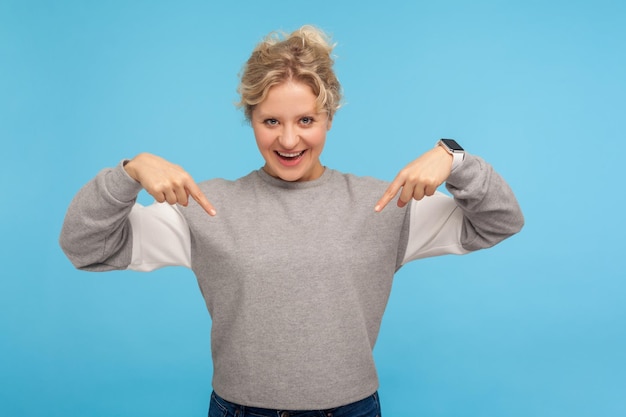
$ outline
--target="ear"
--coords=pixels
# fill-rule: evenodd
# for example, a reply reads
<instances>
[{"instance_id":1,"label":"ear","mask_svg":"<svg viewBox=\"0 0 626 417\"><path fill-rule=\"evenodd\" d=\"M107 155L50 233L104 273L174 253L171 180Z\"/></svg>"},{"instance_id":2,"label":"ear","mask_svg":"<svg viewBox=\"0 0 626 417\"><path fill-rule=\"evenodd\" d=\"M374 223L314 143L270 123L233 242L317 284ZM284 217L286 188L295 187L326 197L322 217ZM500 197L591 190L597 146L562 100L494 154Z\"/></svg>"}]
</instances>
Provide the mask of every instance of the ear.
<instances>
[{"instance_id":1,"label":"ear","mask_svg":"<svg viewBox=\"0 0 626 417\"><path fill-rule=\"evenodd\" d=\"M330 117L327 121L327 131L331 130L332 124L333 119L331 118Z\"/></svg>"}]
</instances>

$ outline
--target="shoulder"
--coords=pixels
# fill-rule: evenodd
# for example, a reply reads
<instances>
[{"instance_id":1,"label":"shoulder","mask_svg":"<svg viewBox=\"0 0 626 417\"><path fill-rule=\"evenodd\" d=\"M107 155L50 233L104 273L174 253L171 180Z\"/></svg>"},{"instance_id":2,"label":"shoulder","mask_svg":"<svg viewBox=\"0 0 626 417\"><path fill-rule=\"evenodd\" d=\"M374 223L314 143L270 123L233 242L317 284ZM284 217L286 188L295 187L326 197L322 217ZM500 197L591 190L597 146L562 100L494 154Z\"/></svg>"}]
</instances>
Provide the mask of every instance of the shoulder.
<instances>
[{"instance_id":1,"label":"shoulder","mask_svg":"<svg viewBox=\"0 0 626 417\"><path fill-rule=\"evenodd\" d=\"M364 193L366 194L384 192L390 183L380 179L369 176L359 176L354 174L341 172L336 170L332 170L334 182L342 185L346 187L351 191L357 193Z\"/></svg>"},{"instance_id":2,"label":"shoulder","mask_svg":"<svg viewBox=\"0 0 626 417\"><path fill-rule=\"evenodd\" d=\"M197 183L203 192L210 192L212 193L224 191L225 192L230 192L234 189L238 188L245 187L252 185L255 180L256 174L254 170L252 172L244 176L234 180L227 179L221 178L214 178Z\"/></svg>"}]
</instances>

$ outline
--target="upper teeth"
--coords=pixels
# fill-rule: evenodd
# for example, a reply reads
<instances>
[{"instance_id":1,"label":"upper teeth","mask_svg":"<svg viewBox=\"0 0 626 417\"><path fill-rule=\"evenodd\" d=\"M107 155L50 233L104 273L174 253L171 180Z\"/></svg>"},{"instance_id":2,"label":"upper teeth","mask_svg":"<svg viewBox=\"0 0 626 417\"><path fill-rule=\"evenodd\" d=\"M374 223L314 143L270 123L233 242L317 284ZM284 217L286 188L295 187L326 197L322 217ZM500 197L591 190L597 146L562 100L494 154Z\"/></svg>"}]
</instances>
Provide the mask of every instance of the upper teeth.
<instances>
[{"instance_id":1,"label":"upper teeth","mask_svg":"<svg viewBox=\"0 0 626 417\"><path fill-rule=\"evenodd\" d=\"M302 154L304 152L302 151L303 152L290 153L286 153L278 152L279 155L283 157L296 157Z\"/></svg>"}]
</instances>

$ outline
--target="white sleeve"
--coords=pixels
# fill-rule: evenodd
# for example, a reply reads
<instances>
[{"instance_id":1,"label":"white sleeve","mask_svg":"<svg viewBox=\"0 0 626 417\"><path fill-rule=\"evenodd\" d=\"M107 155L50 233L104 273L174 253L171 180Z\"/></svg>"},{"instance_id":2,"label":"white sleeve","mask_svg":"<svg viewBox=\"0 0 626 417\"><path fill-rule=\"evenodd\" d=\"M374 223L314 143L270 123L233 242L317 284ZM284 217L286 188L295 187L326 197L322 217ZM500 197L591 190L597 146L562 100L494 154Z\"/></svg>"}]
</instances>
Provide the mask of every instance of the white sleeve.
<instances>
[{"instance_id":1,"label":"white sleeve","mask_svg":"<svg viewBox=\"0 0 626 417\"><path fill-rule=\"evenodd\" d=\"M133 244L131 262L127 269L138 271L150 271L167 266L180 266L191 267L191 240L188 224L177 206L164 203L156 203L149 206L144 206L137 204L133 207L129 217L132 229Z\"/></svg>"},{"instance_id":2,"label":"white sleeve","mask_svg":"<svg viewBox=\"0 0 626 417\"><path fill-rule=\"evenodd\" d=\"M454 199L440 192L436 192L433 196L428 196L419 201L412 201L410 208L410 224L408 241L406 251L402 263L403 264L413 260L447 254L465 254L469 252L461 244L461 234L463 222L463 212L456 204Z\"/></svg>"}]
</instances>

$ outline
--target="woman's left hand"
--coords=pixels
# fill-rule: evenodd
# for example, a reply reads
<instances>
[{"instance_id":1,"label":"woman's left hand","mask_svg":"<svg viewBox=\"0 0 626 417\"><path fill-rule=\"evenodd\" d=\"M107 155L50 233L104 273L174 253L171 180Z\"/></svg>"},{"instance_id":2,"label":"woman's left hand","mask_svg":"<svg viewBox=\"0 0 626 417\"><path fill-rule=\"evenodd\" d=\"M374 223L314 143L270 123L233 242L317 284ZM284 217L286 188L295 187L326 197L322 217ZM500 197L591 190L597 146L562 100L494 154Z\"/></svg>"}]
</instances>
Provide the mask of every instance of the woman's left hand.
<instances>
[{"instance_id":1,"label":"woman's left hand","mask_svg":"<svg viewBox=\"0 0 626 417\"><path fill-rule=\"evenodd\" d=\"M395 178L375 206L375 211L380 212L397 194L401 190L399 198L397 202L398 207L404 207L413 198L420 201L424 196L429 196L433 195L438 187L445 182L450 174L452 165L453 158L442 146L437 146L428 151L402 169Z\"/></svg>"}]
</instances>

